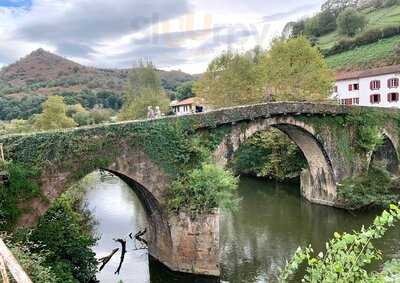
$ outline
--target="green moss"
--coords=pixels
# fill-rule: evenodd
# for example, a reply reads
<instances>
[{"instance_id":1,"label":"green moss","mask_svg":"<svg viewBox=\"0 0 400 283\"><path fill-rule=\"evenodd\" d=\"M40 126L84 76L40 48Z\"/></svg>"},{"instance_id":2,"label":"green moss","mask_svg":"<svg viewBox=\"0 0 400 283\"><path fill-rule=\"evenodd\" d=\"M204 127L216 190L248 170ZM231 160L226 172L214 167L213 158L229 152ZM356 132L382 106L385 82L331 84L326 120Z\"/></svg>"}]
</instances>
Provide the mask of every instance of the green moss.
<instances>
[{"instance_id":1,"label":"green moss","mask_svg":"<svg viewBox=\"0 0 400 283\"><path fill-rule=\"evenodd\" d=\"M28 169L22 165L14 162L1 163L2 170L9 173L9 182L6 184L0 184L0 230L11 230L20 216L24 211L20 204L33 198L40 196L40 189L38 185L34 180L37 176L37 170Z\"/></svg>"}]
</instances>

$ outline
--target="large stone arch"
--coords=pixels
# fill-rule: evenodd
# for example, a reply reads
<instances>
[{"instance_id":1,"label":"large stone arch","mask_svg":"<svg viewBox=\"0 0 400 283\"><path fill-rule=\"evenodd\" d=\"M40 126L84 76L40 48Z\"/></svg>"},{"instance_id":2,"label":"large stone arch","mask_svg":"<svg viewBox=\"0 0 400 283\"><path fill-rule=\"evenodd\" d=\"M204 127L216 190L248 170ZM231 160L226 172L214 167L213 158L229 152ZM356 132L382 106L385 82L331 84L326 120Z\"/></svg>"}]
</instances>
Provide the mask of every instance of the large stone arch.
<instances>
[{"instance_id":1,"label":"large stone arch","mask_svg":"<svg viewBox=\"0 0 400 283\"><path fill-rule=\"evenodd\" d=\"M308 163L309 168L301 173L301 185L302 195L311 202L316 203L334 206L337 198L336 185L336 180L331 159L328 153L324 148L323 144L318 140L316 133L313 127L301 121L289 116L276 117L253 120L245 124L240 123L232 126L232 129L229 134L218 147L214 154L216 161L219 165L225 166L232 158L237 149L250 137L256 133L261 131L265 131L272 127L279 129L287 135L293 142L297 144L303 153Z\"/></svg>"},{"instance_id":2,"label":"large stone arch","mask_svg":"<svg viewBox=\"0 0 400 283\"><path fill-rule=\"evenodd\" d=\"M383 137L383 143L374 150L371 154L369 160L369 168L373 162L377 162L383 164L390 173L396 176L400 176L400 170L399 147L399 142L398 135L392 133L390 129L383 129L381 133Z\"/></svg>"},{"instance_id":3,"label":"large stone arch","mask_svg":"<svg viewBox=\"0 0 400 283\"><path fill-rule=\"evenodd\" d=\"M146 214L148 224L146 236L148 243L149 254L153 257L172 269L176 269L171 255L173 250L173 246L170 227L165 203L167 191L170 180L167 174L156 164L140 149L132 147L122 147L118 155L109 166L102 168L99 167L91 168L91 172L101 169L109 172L118 177L130 186L132 190L136 193L141 202ZM32 209L32 213L23 215L19 223L22 226L33 226L41 215L43 215L50 206L52 202L78 180L75 176L80 174L79 159L73 168L64 169L56 166L44 169L39 181L43 194L49 201L43 201L43 198L34 199L31 204Z\"/></svg>"}]
</instances>

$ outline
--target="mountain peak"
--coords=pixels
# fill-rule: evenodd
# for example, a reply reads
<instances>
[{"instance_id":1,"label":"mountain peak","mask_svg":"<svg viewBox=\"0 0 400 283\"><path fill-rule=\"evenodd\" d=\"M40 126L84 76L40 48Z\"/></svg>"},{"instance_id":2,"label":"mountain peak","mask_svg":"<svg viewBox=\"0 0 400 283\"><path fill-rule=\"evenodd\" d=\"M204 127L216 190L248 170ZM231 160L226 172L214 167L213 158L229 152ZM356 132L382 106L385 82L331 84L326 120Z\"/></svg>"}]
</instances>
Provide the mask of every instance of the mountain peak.
<instances>
[{"instance_id":1,"label":"mountain peak","mask_svg":"<svg viewBox=\"0 0 400 283\"><path fill-rule=\"evenodd\" d=\"M39 48L28 55L22 58L15 63L3 68L0 74L0 78L13 84L21 86L32 83L32 81L37 82L51 81L57 79L66 74L82 69L84 67L74 62L45 50L43 48Z\"/></svg>"}]
</instances>

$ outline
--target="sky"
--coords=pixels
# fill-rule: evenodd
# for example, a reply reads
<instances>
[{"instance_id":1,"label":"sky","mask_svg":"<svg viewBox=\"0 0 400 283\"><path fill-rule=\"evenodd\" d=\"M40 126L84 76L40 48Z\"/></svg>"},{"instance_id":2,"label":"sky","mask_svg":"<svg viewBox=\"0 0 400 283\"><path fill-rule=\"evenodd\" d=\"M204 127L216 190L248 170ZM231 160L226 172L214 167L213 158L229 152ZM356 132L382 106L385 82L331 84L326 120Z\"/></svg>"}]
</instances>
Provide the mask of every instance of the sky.
<instances>
[{"instance_id":1,"label":"sky","mask_svg":"<svg viewBox=\"0 0 400 283\"><path fill-rule=\"evenodd\" d=\"M0 0L0 67L9 64L39 48L53 52L85 65L106 68L128 68L133 66L141 59L151 60L158 68L168 70L181 70L192 74L204 72L211 60L226 50L232 50L240 52L248 50L257 45L268 48L272 39L279 35L287 22L315 14L324 0L156 0Z\"/></svg>"}]
</instances>

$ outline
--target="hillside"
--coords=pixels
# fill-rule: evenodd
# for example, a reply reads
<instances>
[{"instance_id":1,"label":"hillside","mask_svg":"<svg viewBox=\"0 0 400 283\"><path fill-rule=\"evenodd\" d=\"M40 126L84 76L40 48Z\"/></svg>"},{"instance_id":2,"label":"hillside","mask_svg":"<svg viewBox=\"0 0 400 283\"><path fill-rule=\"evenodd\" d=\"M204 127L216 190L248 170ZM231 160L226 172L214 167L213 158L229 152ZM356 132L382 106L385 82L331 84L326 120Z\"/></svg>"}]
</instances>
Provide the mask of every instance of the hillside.
<instances>
[{"instance_id":1,"label":"hillside","mask_svg":"<svg viewBox=\"0 0 400 283\"><path fill-rule=\"evenodd\" d=\"M0 72L0 120L9 120L19 118L29 118L32 114L39 113L41 104L50 95L63 95L68 104L80 103L86 108L90 109L98 105L116 110L120 109L122 102L122 96L130 69L104 69L87 67L42 49L38 49L25 57L10 65L3 68ZM160 71L159 72L163 87L169 95L173 97L177 87L183 83L195 80L195 76L179 71Z\"/></svg>"},{"instance_id":2,"label":"hillside","mask_svg":"<svg viewBox=\"0 0 400 283\"><path fill-rule=\"evenodd\" d=\"M342 70L361 69L377 67L394 64L398 63L398 58L394 57L393 50L396 44L400 43L400 36L396 36L390 38L384 39L376 43L366 45L347 51L334 55L325 58L328 64L331 69L338 70Z\"/></svg>"},{"instance_id":3,"label":"hillside","mask_svg":"<svg viewBox=\"0 0 400 283\"><path fill-rule=\"evenodd\" d=\"M400 5L394 5L396 6L386 8L382 8L378 9L372 7L368 8L360 9L360 12L366 17L367 21L367 25L365 30L369 30L373 29L384 28L389 26L393 26L400 25ZM336 30L328 34L317 38L318 42L317 46L323 50L333 47L334 44L343 37L339 34L337 30Z\"/></svg>"},{"instance_id":4,"label":"hillside","mask_svg":"<svg viewBox=\"0 0 400 283\"><path fill-rule=\"evenodd\" d=\"M377 42L355 46L337 54L329 55L326 58L328 65L335 70L346 70L366 68L371 68L391 64L398 63L398 56L395 55L394 49L396 45L400 43L400 34L394 34L389 36L375 40ZM367 24L363 32L356 36L367 38L378 31L382 31L390 29L393 27L400 27L400 4L386 8L374 8L372 7L360 9L360 13L364 15L367 21ZM341 36L336 29L335 31L317 38L317 46L325 53L344 40L355 40L351 38L346 38Z\"/></svg>"}]
</instances>

